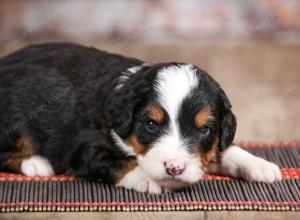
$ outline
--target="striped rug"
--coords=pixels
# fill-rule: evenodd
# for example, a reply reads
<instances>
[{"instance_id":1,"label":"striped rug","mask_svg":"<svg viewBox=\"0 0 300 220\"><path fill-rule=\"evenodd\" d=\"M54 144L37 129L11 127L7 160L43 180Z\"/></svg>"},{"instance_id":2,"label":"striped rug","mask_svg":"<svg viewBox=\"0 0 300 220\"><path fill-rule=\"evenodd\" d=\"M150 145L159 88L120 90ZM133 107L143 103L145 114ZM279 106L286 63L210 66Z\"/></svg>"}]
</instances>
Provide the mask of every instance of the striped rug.
<instances>
[{"instance_id":1,"label":"striped rug","mask_svg":"<svg viewBox=\"0 0 300 220\"><path fill-rule=\"evenodd\" d=\"M114 188L113 186L95 182L90 182L66 176L38 177L27 177L20 175L4 173L0 173L0 211L4 212L23 211L154 211L187 210L263 210L300 211L300 142L287 142L285 143L263 144L257 144L241 143L240 145L250 152L274 162L280 165L283 176L283 181L277 182L272 184L253 182L248 182L221 176L207 175L198 183L190 187L175 193L165 193L158 195L140 193L122 188Z\"/></svg>"}]
</instances>

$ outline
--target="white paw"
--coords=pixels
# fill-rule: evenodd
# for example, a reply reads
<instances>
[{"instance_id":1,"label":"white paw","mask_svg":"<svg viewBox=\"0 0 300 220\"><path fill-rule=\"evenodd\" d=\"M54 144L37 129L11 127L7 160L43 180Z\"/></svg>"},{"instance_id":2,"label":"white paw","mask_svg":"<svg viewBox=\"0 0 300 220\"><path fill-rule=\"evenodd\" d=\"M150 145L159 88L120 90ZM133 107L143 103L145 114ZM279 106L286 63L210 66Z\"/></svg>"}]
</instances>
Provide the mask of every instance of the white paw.
<instances>
[{"instance_id":1,"label":"white paw","mask_svg":"<svg viewBox=\"0 0 300 220\"><path fill-rule=\"evenodd\" d=\"M267 182L272 183L270 182L278 181L282 179L282 177L280 169L277 165L273 163L257 157L256 160L252 161L253 162L243 169L246 169L242 171L244 174L244 178L250 181Z\"/></svg>"},{"instance_id":2,"label":"white paw","mask_svg":"<svg viewBox=\"0 0 300 220\"><path fill-rule=\"evenodd\" d=\"M133 189L139 192L145 192L154 193L158 194L161 193L161 186L152 180L147 177L142 171L140 167L139 166L137 167L125 175L121 181L117 184L117 186L121 186L129 189Z\"/></svg>"},{"instance_id":3,"label":"white paw","mask_svg":"<svg viewBox=\"0 0 300 220\"><path fill-rule=\"evenodd\" d=\"M37 155L33 155L27 159L24 159L21 164L21 171L24 175L31 176L49 176L54 174L53 168L47 159L41 156Z\"/></svg>"},{"instance_id":4,"label":"white paw","mask_svg":"<svg viewBox=\"0 0 300 220\"><path fill-rule=\"evenodd\" d=\"M160 194L162 191L162 189L160 185L159 185L155 182L149 179L148 180L148 185L147 192L151 193Z\"/></svg>"},{"instance_id":5,"label":"white paw","mask_svg":"<svg viewBox=\"0 0 300 220\"><path fill-rule=\"evenodd\" d=\"M221 163L222 169L221 171L223 174L241 178L251 181L267 182L271 182L278 181L282 179L281 171L277 165L271 162L265 160L259 157L253 155L237 146L230 146L223 154Z\"/></svg>"}]
</instances>

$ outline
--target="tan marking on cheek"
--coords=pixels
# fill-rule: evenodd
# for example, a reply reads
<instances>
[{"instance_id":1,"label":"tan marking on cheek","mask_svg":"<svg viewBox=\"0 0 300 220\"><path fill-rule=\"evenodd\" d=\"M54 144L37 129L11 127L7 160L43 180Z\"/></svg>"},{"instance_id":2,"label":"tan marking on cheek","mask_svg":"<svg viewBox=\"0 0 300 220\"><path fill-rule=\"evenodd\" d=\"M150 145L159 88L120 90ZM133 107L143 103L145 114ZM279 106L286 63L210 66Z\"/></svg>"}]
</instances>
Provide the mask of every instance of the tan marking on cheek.
<instances>
[{"instance_id":1,"label":"tan marking on cheek","mask_svg":"<svg viewBox=\"0 0 300 220\"><path fill-rule=\"evenodd\" d=\"M196 126L196 127L200 128L204 126L212 117L208 108L209 107L206 107L202 109L203 110L197 111L199 112L195 115L194 122Z\"/></svg>"},{"instance_id":2,"label":"tan marking on cheek","mask_svg":"<svg viewBox=\"0 0 300 220\"><path fill-rule=\"evenodd\" d=\"M131 160L127 163L125 167L124 167L117 173L115 181L115 184L119 183L123 178L137 166L138 166L138 164L136 160L137 159L133 159Z\"/></svg>"},{"instance_id":3,"label":"tan marking on cheek","mask_svg":"<svg viewBox=\"0 0 300 220\"><path fill-rule=\"evenodd\" d=\"M148 111L149 116L158 124L161 124L163 121L164 117L164 113L162 109L162 108L157 105L154 105L150 106L150 107Z\"/></svg>"},{"instance_id":4,"label":"tan marking on cheek","mask_svg":"<svg viewBox=\"0 0 300 220\"><path fill-rule=\"evenodd\" d=\"M199 147L195 145L192 146L192 149L194 154L198 154L200 156L202 165L206 172L210 163L214 163L215 160L217 155L218 147L218 138L215 138L215 140L212 146L210 151L206 152L205 152Z\"/></svg>"},{"instance_id":5,"label":"tan marking on cheek","mask_svg":"<svg viewBox=\"0 0 300 220\"><path fill-rule=\"evenodd\" d=\"M32 143L30 139L26 137L22 137L17 140L16 145L17 151L14 153L13 153L11 158L6 162L5 166L6 166L13 171L18 172L20 171L21 162L25 159L33 155L33 147Z\"/></svg>"},{"instance_id":6,"label":"tan marking on cheek","mask_svg":"<svg viewBox=\"0 0 300 220\"><path fill-rule=\"evenodd\" d=\"M133 148L135 153L138 154L144 155L148 150L148 147L145 146L139 142L135 134L132 134L127 140L127 141Z\"/></svg>"}]
</instances>

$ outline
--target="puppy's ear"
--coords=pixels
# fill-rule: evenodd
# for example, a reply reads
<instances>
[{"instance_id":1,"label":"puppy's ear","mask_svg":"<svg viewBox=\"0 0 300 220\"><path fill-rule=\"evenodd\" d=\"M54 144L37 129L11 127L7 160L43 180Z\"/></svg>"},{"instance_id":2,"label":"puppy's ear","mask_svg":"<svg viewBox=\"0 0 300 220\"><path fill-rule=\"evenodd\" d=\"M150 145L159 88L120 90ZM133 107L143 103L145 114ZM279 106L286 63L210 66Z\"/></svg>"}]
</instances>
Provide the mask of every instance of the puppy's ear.
<instances>
[{"instance_id":1,"label":"puppy's ear","mask_svg":"<svg viewBox=\"0 0 300 220\"><path fill-rule=\"evenodd\" d=\"M114 99L114 103L111 107L110 117L111 125L115 132L121 137L126 137L130 135L133 125L134 121L136 118L136 109L140 101L139 96L133 92L129 91L128 93L124 93L120 94Z\"/></svg>"},{"instance_id":2,"label":"puppy's ear","mask_svg":"<svg viewBox=\"0 0 300 220\"><path fill-rule=\"evenodd\" d=\"M138 111L144 103L146 103L148 97L151 89L148 82L146 78L140 77L135 79L131 79L124 84L122 88L118 90L114 90L113 94L110 94L108 98L109 103L108 120L110 121L110 125L114 130L120 137L125 138L130 135L134 125L134 122L138 119L139 115L138 116Z\"/></svg>"},{"instance_id":3,"label":"puppy's ear","mask_svg":"<svg viewBox=\"0 0 300 220\"><path fill-rule=\"evenodd\" d=\"M232 142L234 138L236 130L236 126L237 126L235 117L231 110L231 105L228 99L223 90L221 90L221 101L222 99L224 109L222 117L222 121L220 126L219 135L219 147L220 151L224 151Z\"/></svg>"}]
</instances>

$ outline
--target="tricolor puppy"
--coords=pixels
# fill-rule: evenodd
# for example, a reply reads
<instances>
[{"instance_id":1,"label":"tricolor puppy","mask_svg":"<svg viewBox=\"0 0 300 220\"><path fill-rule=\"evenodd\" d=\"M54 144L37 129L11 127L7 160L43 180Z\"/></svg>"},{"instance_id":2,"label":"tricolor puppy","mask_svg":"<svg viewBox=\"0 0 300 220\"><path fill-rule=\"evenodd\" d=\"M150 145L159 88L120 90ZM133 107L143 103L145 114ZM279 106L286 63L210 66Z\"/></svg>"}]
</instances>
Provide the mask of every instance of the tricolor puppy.
<instances>
[{"instance_id":1,"label":"tricolor puppy","mask_svg":"<svg viewBox=\"0 0 300 220\"><path fill-rule=\"evenodd\" d=\"M0 142L0 170L19 172L31 176L46 176L56 174L72 175L134 189L141 192L160 193L163 189L172 190L196 183L207 172L212 172L253 181L273 182L282 178L278 166L255 156L232 144L236 128L236 121L231 109L231 104L223 91L212 77L195 65L180 63L146 63L139 60L108 53L92 48L66 43L57 44L50 43L27 47L0 59L0 123L1 127Z\"/></svg>"}]
</instances>

